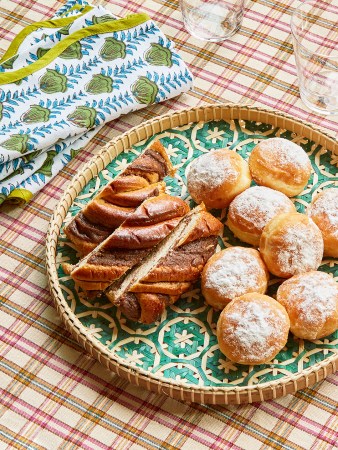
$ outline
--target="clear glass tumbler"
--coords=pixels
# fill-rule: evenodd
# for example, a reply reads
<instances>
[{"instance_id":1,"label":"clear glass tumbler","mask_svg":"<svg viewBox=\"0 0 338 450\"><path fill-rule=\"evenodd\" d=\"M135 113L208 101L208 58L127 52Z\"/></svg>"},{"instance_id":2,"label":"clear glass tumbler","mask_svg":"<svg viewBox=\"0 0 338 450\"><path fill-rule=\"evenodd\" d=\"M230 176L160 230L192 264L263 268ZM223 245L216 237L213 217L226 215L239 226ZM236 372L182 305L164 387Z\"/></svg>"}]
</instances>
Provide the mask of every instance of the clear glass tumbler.
<instances>
[{"instance_id":1,"label":"clear glass tumbler","mask_svg":"<svg viewBox=\"0 0 338 450\"><path fill-rule=\"evenodd\" d=\"M325 115L329 115L338 114L338 0L318 0L314 1L305 1L294 10L291 21L291 26L296 63L299 81L300 96L305 105L317 113Z\"/></svg>"},{"instance_id":2,"label":"clear glass tumbler","mask_svg":"<svg viewBox=\"0 0 338 450\"><path fill-rule=\"evenodd\" d=\"M191 35L203 40L217 42L227 39L238 31L241 25L243 17L244 0L180 0L180 4L184 22L186 28Z\"/></svg>"}]
</instances>

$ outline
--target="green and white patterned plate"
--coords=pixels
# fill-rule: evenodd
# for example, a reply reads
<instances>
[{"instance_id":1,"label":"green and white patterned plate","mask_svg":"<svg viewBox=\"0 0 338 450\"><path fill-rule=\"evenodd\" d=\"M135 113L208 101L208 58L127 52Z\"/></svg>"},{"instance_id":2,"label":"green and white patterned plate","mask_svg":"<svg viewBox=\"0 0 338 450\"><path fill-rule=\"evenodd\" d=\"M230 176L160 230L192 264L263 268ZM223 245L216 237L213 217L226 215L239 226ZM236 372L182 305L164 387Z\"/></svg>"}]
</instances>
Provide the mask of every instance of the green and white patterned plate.
<instances>
[{"instance_id":1,"label":"green and white patterned plate","mask_svg":"<svg viewBox=\"0 0 338 450\"><path fill-rule=\"evenodd\" d=\"M128 320L106 299L87 300L71 279L63 271L59 263L64 262L76 263L78 255L69 245L61 227L57 249L57 274L62 295L71 312L81 323L92 340L97 340L117 362L129 367L136 373L147 374L153 379L187 387L233 388L241 386L251 386L294 376L338 353L338 331L323 339L312 342L295 338L290 334L287 344L270 364L251 366L238 365L228 360L219 350L215 332L219 314L205 304L198 283L175 304L167 309L160 322L152 325L142 325ZM193 205L186 187L186 177L189 166L193 159L213 149L228 147L246 159L256 144L262 140L274 137L281 137L294 141L307 151L313 166L313 172L308 185L302 194L294 199L297 210L303 213L315 192L330 187L338 187L338 157L327 151L315 142L282 128L252 120L233 119L192 123L162 132L134 145L131 150L120 154L96 177L87 183L69 208L64 225L95 195L95 193L117 175L155 139L161 139L177 172L175 179L167 178L167 191L173 195L178 195ZM325 259L319 270L327 272L338 278L338 260ZM225 227L222 245L223 248L235 245L244 245ZM273 297L279 284L279 280L272 280L267 294ZM213 211L223 223L226 219L226 211Z\"/></svg>"}]
</instances>

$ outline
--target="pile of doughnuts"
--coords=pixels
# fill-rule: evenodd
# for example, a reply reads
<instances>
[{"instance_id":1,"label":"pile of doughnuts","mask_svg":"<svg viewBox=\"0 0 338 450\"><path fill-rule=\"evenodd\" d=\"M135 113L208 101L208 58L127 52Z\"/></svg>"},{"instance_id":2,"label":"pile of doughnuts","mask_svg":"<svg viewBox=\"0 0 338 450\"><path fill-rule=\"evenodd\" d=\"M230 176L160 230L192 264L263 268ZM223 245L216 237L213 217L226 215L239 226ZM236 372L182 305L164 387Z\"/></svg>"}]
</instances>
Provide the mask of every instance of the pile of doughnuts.
<instances>
[{"instance_id":1,"label":"pile of doughnuts","mask_svg":"<svg viewBox=\"0 0 338 450\"><path fill-rule=\"evenodd\" d=\"M338 258L338 188L327 188L315 196L305 214L298 213L290 197L300 194L308 184L312 169L308 155L298 144L282 138L272 138L261 141L251 152L248 162L232 150L226 149L211 151L194 160L187 175L187 184L191 197L198 203L204 202L208 209L219 209L228 208L226 224L236 237L255 248L240 246L229 247L212 256L204 268L202 275L202 293L207 303L221 312L217 325L217 337L221 351L234 362L253 365L266 363L272 360L286 344L290 330L297 338L312 340L320 339L338 330L338 284L329 274L317 271L324 256ZM270 274L286 280L279 287L275 299L266 295ZM252 180L257 184L250 187Z\"/></svg>"}]
</instances>

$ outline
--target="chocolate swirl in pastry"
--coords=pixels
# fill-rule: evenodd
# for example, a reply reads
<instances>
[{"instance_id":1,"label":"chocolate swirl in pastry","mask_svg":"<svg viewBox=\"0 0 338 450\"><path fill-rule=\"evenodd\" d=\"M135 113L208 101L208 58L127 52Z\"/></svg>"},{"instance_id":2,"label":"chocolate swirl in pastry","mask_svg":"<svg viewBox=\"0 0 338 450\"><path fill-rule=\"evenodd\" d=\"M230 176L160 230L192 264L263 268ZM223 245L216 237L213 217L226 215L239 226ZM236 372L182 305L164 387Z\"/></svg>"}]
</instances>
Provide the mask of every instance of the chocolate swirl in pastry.
<instances>
[{"instance_id":1,"label":"chocolate swirl in pastry","mask_svg":"<svg viewBox=\"0 0 338 450\"><path fill-rule=\"evenodd\" d=\"M89 296L91 290L93 295L106 288L115 280L120 277L128 270L138 263L162 240L170 233L189 210L189 206L182 199L166 194L161 195L145 200L125 221L122 225L118 228L103 242L96 247L93 251L74 266L64 264L64 269L69 273L76 283L86 291Z\"/></svg>"},{"instance_id":2,"label":"chocolate swirl in pastry","mask_svg":"<svg viewBox=\"0 0 338 450\"><path fill-rule=\"evenodd\" d=\"M213 254L217 245L217 236L221 233L223 226L221 222L206 211L204 205L200 205L186 215L172 233L166 238L137 266L106 290L106 295L129 319L145 323L151 323L157 320L168 305L174 303L182 294L190 289L193 282L198 279L207 261Z\"/></svg>"},{"instance_id":3,"label":"chocolate swirl in pastry","mask_svg":"<svg viewBox=\"0 0 338 450\"><path fill-rule=\"evenodd\" d=\"M165 184L162 180L166 175L173 176L175 172L163 146L159 141L155 141L117 177L100 191L72 220L64 229L66 235L80 253L85 255L91 252L98 244L102 242L129 217L144 200L156 196L165 191Z\"/></svg>"}]
</instances>

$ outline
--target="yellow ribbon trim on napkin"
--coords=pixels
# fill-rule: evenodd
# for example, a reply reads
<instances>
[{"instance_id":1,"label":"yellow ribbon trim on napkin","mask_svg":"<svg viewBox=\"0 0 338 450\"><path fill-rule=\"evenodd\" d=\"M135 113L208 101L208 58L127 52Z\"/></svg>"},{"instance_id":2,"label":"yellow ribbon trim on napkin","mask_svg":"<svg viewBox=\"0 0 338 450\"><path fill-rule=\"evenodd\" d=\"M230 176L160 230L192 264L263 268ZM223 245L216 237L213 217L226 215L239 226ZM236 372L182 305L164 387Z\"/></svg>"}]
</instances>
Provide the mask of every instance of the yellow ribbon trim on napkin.
<instances>
[{"instance_id":1,"label":"yellow ribbon trim on napkin","mask_svg":"<svg viewBox=\"0 0 338 450\"><path fill-rule=\"evenodd\" d=\"M5 200L6 203L21 205L28 202L32 199L33 195L30 191L25 189L19 188L20 189L15 189L9 194Z\"/></svg>"},{"instance_id":2,"label":"yellow ribbon trim on napkin","mask_svg":"<svg viewBox=\"0 0 338 450\"><path fill-rule=\"evenodd\" d=\"M36 30L40 28L60 28L65 26L73 22L78 18L89 12L94 7L87 5L80 14L67 18L55 19L44 21L34 23L26 27L16 36L7 50L3 56L0 60L0 64L4 62L12 57L16 55L19 48L22 43L27 36Z\"/></svg>"},{"instance_id":3,"label":"yellow ribbon trim on napkin","mask_svg":"<svg viewBox=\"0 0 338 450\"><path fill-rule=\"evenodd\" d=\"M117 31L126 30L141 24L151 19L147 14L142 13L140 14L134 14L122 19L118 19L103 23L90 26L86 28L76 31L60 42L52 48L43 56L38 60L28 66L11 72L5 73L4 72L0 73L0 85L12 83L17 81L45 67L61 54L68 47L75 42L89 36Z\"/></svg>"}]
</instances>

